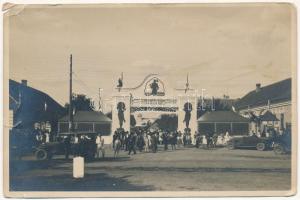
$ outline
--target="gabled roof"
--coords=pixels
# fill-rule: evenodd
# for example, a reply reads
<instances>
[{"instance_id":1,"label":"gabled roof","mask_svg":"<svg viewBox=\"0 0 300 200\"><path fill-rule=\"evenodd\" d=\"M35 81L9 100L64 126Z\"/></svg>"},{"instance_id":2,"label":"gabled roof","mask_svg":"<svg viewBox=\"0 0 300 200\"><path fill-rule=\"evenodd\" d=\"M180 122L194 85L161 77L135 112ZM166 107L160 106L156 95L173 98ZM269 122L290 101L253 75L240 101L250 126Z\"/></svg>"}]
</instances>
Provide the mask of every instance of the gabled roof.
<instances>
[{"instance_id":1,"label":"gabled roof","mask_svg":"<svg viewBox=\"0 0 300 200\"><path fill-rule=\"evenodd\" d=\"M25 128L30 127L36 122L47 121L54 122L58 120L64 113L64 108L47 94L31 87L27 86L15 81L10 79L9 82L9 109L14 110L14 123L17 124L21 122L21 126Z\"/></svg>"},{"instance_id":2,"label":"gabled roof","mask_svg":"<svg viewBox=\"0 0 300 200\"><path fill-rule=\"evenodd\" d=\"M243 122L248 123L249 121L248 119L243 117L232 111L215 111L211 112L208 112L203 115L199 118L198 117L198 122Z\"/></svg>"},{"instance_id":3,"label":"gabled roof","mask_svg":"<svg viewBox=\"0 0 300 200\"><path fill-rule=\"evenodd\" d=\"M260 91L253 90L247 94L235 103L234 107L238 110L245 109L249 107L251 108L259 106L263 106L268 104L268 100L272 103L277 103L291 100L291 78L290 78L272 84L261 88Z\"/></svg>"},{"instance_id":4,"label":"gabled roof","mask_svg":"<svg viewBox=\"0 0 300 200\"><path fill-rule=\"evenodd\" d=\"M108 117L101 112L95 111L77 111L73 117L73 121L76 122L101 122L109 123L112 121ZM59 118L59 122L68 122L69 120L69 116L67 115L60 119Z\"/></svg>"}]
</instances>

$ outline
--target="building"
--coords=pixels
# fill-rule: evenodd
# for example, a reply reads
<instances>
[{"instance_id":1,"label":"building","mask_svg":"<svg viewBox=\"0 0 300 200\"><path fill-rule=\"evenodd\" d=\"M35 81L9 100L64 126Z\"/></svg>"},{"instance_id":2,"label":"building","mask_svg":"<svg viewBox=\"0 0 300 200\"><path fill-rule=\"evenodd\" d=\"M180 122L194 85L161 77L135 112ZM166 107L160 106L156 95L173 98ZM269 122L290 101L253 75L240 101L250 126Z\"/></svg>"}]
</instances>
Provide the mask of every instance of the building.
<instances>
[{"instance_id":1,"label":"building","mask_svg":"<svg viewBox=\"0 0 300 200\"><path fill-rule=\"evenodd\" d=\"M217 98L213 97L209 98L201 98L203 97L198 98L197 109L197 118L201 117L204 114L208 111L228 111L232 110L232 107L236 101L236 99L230 99L229 96L223 95L223 98Z\"/></svg>"},{"instance_id":2,"label":"building","mask_svg":"<svg viewBox=\"0 0 300 200\"><path fill-rule=\"evenodd\" d=\"M27 80L22 80L21 83L10 79L9 82L9 98L10 128L32 130L36 128L45 129L49 131L57 131L57 122L60 117L64 115L65 109L58 103L48 95L43 92L28 86L27 84Z\"/></svg>"},{"instance_id":3,"label":"building","mask_svg":"<svg viewBox=\"0 0 300 200\"><path fill-rule=\"evenodd\" d=\"M109 136L111 133L111 119L110 119L105 115L101 112L95 111L78 111L74 114L73 119L74 132L95 132L100 133L105 136ZM67 115L59 119L58 126L58 131L59 133L68 132L69 130L69 115Z\"/></svg>"},{"instance_id":4,"label":"building","mask_svg":"<svg viewBox=\"0 0 300 200\"><path fill-rule=\"evenodd\" d=\"M227 132L231 134L229 135L247 135L249 132L249 124L250 120L241 116L238 114L232 111L214 111L210 112L207 112L199 118L198 119L198 132L201 134L205 134L209 133L211 134L215 133L220 134L224 134Z\"/></svg>"},{"instance_id":5,"label":"building","mask_svg":"<svg viewBox=\"0 0 300 200\"><path fill-rule=\"evenodd\" d=\"M281 129L283 130L286 129L290 130L292 121L291 116L291 105L292 107L291 98L291 78L289 78L263 87L258 83L253 91L251 91L235 103L234 109L242 115L251 119L256 118L260 121L259 125L254 119L250 129L257 131L258 128L261 132L267 127L271 127L278 131Z\"/></svg>"}]
</instances>

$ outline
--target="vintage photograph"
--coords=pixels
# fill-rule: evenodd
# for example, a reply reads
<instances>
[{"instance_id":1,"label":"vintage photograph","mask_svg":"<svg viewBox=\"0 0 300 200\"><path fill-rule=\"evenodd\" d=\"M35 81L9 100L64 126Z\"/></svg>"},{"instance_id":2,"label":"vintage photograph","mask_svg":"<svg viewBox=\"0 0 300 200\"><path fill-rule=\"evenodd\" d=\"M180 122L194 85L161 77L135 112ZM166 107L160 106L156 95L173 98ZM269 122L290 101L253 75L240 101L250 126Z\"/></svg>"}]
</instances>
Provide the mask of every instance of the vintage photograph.
<instances>
[{"instance_id":1,"label":"vintage photograph","mask_svg":"<svg viewBox=\"0 0 300 200\"><path fill-rule=\"evenodd\" d=\"M248 196L267 195L283 196L295 194L296 180L296 78L296 9L289 3L236 3L232 4L102 4L60 5L9 5L4 12L4 95L6 99L4 135L4 187L7 196L44 196L40 194L66 194L85 197L94 194L112 197L120 193L124 196L159 196L160 192L165 195L200 196L206 194L220 197L224 191L229 196L248 194ZM82 191L87 193L74 193Z\"/></svg>"}]
</instances>

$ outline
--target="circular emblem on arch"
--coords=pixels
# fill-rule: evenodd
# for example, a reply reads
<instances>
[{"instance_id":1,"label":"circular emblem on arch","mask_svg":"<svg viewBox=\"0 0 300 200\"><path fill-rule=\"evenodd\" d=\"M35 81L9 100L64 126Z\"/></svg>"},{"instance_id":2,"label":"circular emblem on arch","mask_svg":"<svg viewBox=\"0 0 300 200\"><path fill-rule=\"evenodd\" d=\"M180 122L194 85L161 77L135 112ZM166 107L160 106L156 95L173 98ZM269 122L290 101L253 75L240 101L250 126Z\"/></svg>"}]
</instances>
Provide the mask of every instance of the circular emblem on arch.
<instances>
[{"instance_id":1,"label":"circular emblem on arch","mask_svg":"<svg viewBox=\"0 0 300 200\"><path fill-rule=\"evenodd\" d=\"M146 82L145 86L144 93L146 96L163 96L165 95L165 91L164 84L159 78L155 77L152 78Z\"/></svg>"}]
</instances>

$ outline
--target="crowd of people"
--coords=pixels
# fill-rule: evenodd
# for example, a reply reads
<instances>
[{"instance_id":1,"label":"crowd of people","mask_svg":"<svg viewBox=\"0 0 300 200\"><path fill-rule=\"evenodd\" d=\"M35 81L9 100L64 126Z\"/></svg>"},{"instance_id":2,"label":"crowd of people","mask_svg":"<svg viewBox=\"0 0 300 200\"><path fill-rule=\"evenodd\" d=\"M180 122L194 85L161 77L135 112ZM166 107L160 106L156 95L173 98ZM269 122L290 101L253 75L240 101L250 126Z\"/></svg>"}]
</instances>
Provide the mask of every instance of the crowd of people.
<instances>
[{"instance_id":1,"label":"crowd of people","mask_svg":"<svg viewBox=\"0 0 300 200\"><path fill-rule=\"evenodd\" d=\"M269 127L264 127L262 131L259 130L259 129L255 132L256 131L251 131L250 135L251 135L264 138L275 138L280 136L288 132L289 132L289 130L285 130L285 131L282 129L277 130L271 127L267 128Z\"/></svg>"},{"instance_id":2,"label":"crowd of people","mask_svg":"<svg viewBox=\"0 0 300 200\"><path fill-rule=\"evenodd\" d=\"M132 153L136 154L137 149L140 152L144 151L145 152L151 152L156 153L158 148L158 144L164 145L164 150L165 150L169 149L169 145L171 145L171 150L176 150L176 145L179 145L184 143L178 141L182 136L183 135L179 132L175 131L152 131L140 129L133 130L130 134L128 132L121 129L122 130L117 130L114 132L113 139L113 146L118 139L121 143L121 148L126 151L128 151L129 156Z\"/></svg>"},{"instance_id":3,"label":"crowd of people","mask_svg":"<svg viewBox=\"0 0 300 200\"><path fill-rule=\"evenodd\" d=\"M180 131L163 131L161 130L151 131L143 129L135 129L130 132L126 131L123 129L117 129L113 135L112 148L118 153L120 149L128 153L128 155L135 154L138 152L149 152L156 153L158 150L158 145L163 145L163 150L165 151L169 149L174 150L181 147L194 147L198 148L202 147L211 148L216 148L218 144L218 146L226 146L227 143L232 137L228 131L224 133L211 133L201 134L196 131L193 138L190 131L184 131L184 134ZM85 152L81 149L86 148L85 143L89 144L94 143L96 144L96 158L105 157L105 151L104 138L99 134L94 138L82 135L82 136L65 137L64 139L66 155L66 158L68 158L70 146L72 144L78 147L74 149L74 156L78 155L83 154L79 152ZM274 137L279 134L274 130L269 129L267 136L270 137ZM257 137L267 137L262 134L257 134L253 132L250 135Z\"/></svg>"},{"instance_id":4,"label":"crowd of people","mask_svg":"<svg viewBox=\"0 0 300 200\"><path fill-rule=\"evenodd\" d=\"M227 143L231 138L231 137L228 131L227 132L218 134L216 133L209 133L209 132L205 134L201 134L197 132L196 132L194 136L195 140L195 147L198 148L202 145L204 144L208 148L216 148L217 146L218 145L225 146Z\"/></svg>"},{"instance_id":5,"label":"crowd of people","mask_svg":"<svg viewBox=\"0 0 300 200\"><path fill-rule=\"evenodd\" d=\"M119 129L114 132L113 137L113 148L115 148L116 141L120 141L120 148L125 151L128 151L129 156L131 153L136 154L137 151L142 152L151 152L156 153L159 145L163 145L163 149L166 150L170 149L172 150L176 150L176 148L181 147L193 146L193 143L198 148L203 144L207 144L207 147L212 147L212 146L216 147L217 141L219 137L223 138L223 144L230 139L229 133L227 131L226 135L219 135L215 134L211 135L210 134L202 135L195 131L194 139L189 131L184 131L184 134L180 131L162 131L160 130L152 131L140 129L136 129L130 132L126 131L123 129Z\"/></svg>"},{"instance_id":6,"label":"crowd of people","mask_svg":"<svg viewBox=\"0 0 300 200\"><path fill-rule=\"evenodd\" d=\"M19 129L13 129L11 132L11 138L10 138L12 143L15 143L19 146L21 145L16 143L26 143L27 145L25 146L32 146L30 147L38 146L43 143L48 143L51 141L53 141L53 133L47 130L36 129L32 131L33 130Z\"/></svg>"},{"instance_id":7,"label":"crowd of people","mask_svg":"<svg viewBox=\"0 0 300 200\"><path fill-rule=\"evenodd\" d=\"M232 137L228 131L224 133L216 133L216 132L201 134L196 131L193 136L189 130L183 132L179 131L168 131L158 130L152 131L140 128L133 129L130 133L121 128L116 130L113 135L113 139L112 144L114 149L116 149L116 143L119 149L120 150L124 150L130 155L139 152L151 152L156 153L158 150L158 145L162 145L165 151L169 149L174 150L181 147L194 147L198 148L202 147L211 148L215 148L218 146L226 146L227 143ZM105 157L105 150L104 139L100 134L93 136L81 135L61 137L55 140L61 140L64 145L65 156L67 160L70 154L77 155L81 155L87 152L85 148L91 144L96 144L96 158ZM31 149L40 145L54 141L53 135L47 131L43 131L39 129L32 131L18 133L17 131L13 131L10 138L11 146L17 146L30 147ZM274 140L284 134L285 132L281 130L277 131L274 129L266 128L261 132L258 130L257 132L251 131L250 136L257 137L273 138ZM24 149L20 149L20 153L24 153Z\"/></svg>"}]
</instances>

